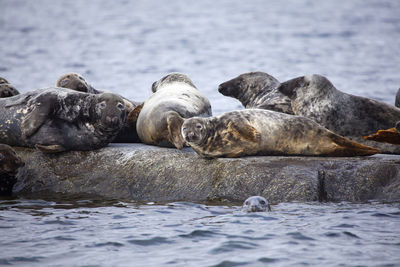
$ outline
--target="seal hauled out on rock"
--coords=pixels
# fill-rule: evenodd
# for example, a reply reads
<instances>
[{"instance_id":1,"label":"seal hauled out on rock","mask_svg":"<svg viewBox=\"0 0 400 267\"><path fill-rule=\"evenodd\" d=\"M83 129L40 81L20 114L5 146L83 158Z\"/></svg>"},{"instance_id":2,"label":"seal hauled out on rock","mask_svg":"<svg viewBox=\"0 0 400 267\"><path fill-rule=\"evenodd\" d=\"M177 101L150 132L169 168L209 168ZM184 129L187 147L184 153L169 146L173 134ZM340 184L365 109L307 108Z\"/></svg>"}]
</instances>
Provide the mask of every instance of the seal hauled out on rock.
<instances>
[{"instance_id":1,"label":"seal hauled out on rock","mask_svg":"<svg viewBox=\"0 0 400 267\"><path fill-rule=\"evenodd\" d=\"M16 176L18 169L24 165L24 164L20 157L16 153L13 148L9 146L4 144L0 144L0 196L8 196L12 194L12 190L13 186L17 181Z\"/></svg>"},{"instance_id":2,"label":"seal hauled out on rock","mask_svg":"<svg viewBox=\"0 0 400 267\"><path fill-rule=\"evenodd\" d=\"M278 90L289 97L294 114L310 118L328 129L338 134L364 144L363 136L371 134L381 129L387 129L392 127L400 119L400 109L388 104L378 101L345 93L336 89L328 79L320 75L309 75L296 78L285 82L281 84ZM396 152L396 148L390 145L384 146L378 143L368 141L368 145L375 146L385 153L398 153L400 150Z\"/></svg>"},{"instance_id":3,"label":"seal hauled out on rock","mask_svg":"<svg viewBox=\"0 0 400 267\"><path fill-rule=\"evenodd\" d=\"M193 83L187 75L179 73L170 73L152 85L153 94L145 101L137 121L137 131L140 138L144 143L154 145L169 147L175 147L180 149L184 146L185 142L181 135L181 126L183 122L183 118L189 118L195 116L212 116L211 106L207 98L195 87Z\"/></svg>"},{"instance_id":4,"label":"seal hauled out on rock","mask_svg":"<svg viewBox=\"0 0 400 267\"><path fill-rule=\"evenodd\" d=\"M399 108L400 108L400 88L399 88L396 95L395 102L395 106Z\"/></svg>"},{"instance_id":5,"label":"seal hauled out on rock","mask_svg":"<svg viewBox=\"0 0 400 267\"><path fill-rule=\"evenodd\" d=\"M228 112L215 117L205 118L196 117L185 120L182 126L182 135L191 147L200 155L204 157L234 157L256 155L294 155L317 156L362 156L380 153L377 149L363 145L347 139L332 132L321 126L315 122L305 117L297 116L267 110L257 109L246 109L237 111Z\"/></svg>"},{"instance_id":6,"label":"seal hauled out on rock","mask_svg":"<svg viewBox=\"0 0 400 267\"><path fill-rule=\"evenodd\" d=\"M97 94L101 93L101 92L93 88L80 74L76 73L68 73L61 75L58 79L56 83L56 87L68 88L74 90L88 93Z\"/></svg>"},{"instance_id":7,"label":"seal hauled out on rock","mask_svg":"<svg viewBox=\"0 0 400 267\"><path fill-rule=\"evenodd\" d=\"M139 138L136 131L136 124L137 118L143 104L129 100L121 96L124 101L127 118L124 127L113 141L113 142L118 143L132 143L140 142ZM59 87L66 88L74 90L88 93L97 94L104 93L105 91L98 90L92 87L86 80L83 76L77 73L67 73L60 76L56 82L56 86Z\"/></svg>"},{"instance_id":8,"label":"seal hauled out on rock","mask_svg":"<svg viewBox=\"0 0 400 267\"><path fill-rule=\"evenodd\" d=\"M48 88L32 91L9 98L0 99L0 142L15 146L36 147L48 152L58 152L68 150L90 150L107 146L123 127L126 116L124 102L120 96L109 93L94 95L61 88Z\"/></svg>"},{"instance_id":9,"label":"seal hauled out on rock","mask_svg":"<svg viewBox=\"0 0 400 267\"><path fill-rule=\"evenodd\" d=\"M285 95L278 91L278 87L280 86L280 82L270 75L264 72L251 72L242 74L237 77L223 83L219 85L218 90L221 94L235 98L241 102L245 108L258 108L272 110L289 114L293 114L291 107L291 100Z\"/></svg>"},{"instance_id":10,"label":"seal hauled out on rock","mask_svg":"<svg viewBox=\"0 0 400 267\"><path fill-rule=\"evenodd\" d=\"M264 197L258 196L251 196L245 200L243 204L242 209L248 212L258 212L271 211L271 208L269 203Z\"/></svg>"},{"instance_id":11,"label":"seal hauled out on rock","mask_svg":"<svg viewBox=\"0 0 400 267\"><path fill-rule=\"evenodd\" d=\"M19 94L19 91L13 86L4 78L0 77L0 98L4 98L13 96Z\"/></svg>"}]
</instances>

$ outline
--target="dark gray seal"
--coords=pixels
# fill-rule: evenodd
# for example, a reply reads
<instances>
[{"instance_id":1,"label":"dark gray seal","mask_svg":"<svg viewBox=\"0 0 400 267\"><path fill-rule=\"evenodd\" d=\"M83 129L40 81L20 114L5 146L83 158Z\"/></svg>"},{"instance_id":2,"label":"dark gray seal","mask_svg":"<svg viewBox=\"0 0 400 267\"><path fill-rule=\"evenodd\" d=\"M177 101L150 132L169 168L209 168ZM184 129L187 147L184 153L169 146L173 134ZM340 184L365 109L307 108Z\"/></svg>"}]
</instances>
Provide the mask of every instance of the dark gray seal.
<instances>
[{"instance_id":1,"label":"dark gray seal","mask_svg":"<svg viewBox=\"0 0 400 267\"><path fill-rule=\"evenodd\" d=\"M109 93L97 94L89 94L62 88L49 88L32 91L9 98L0 99L0 142L14 146L36 147L49 152L57 152L69 150L91 150L103 147L112 141L123 127L126 116L124 102L120 96Z\"/></svg>"},{"instance_id":2,"label":"dark gray seal","mask_svg":"<svg viewBox=\"0 0 400 267\"><path fill-rule=\"evenodd\" d=\"M181 135L181 126L183 122L183 118L189 118L195 116L211 116L211 106L207 98L195 87L193 83L187 75L179 73L170 73L158 81L153 83L152 88L153 94L145 101L137 121L137 131L140 138L144 143L154 145L169 147L174 147L181 149L185 143Z\"/></svg>"},{"instance_id":3,"label":"dark gray seal","mask_svg":"<svg viewBox=\"0 0 400 267\"><path fill-rule=\"evenodd\" d=\"M245 200L242 206L242 209L247 212L260 212L271 211L271 208L269 203L264 197L260 196L251 196Z\"/></svg>"},{"instance_id":4,"label":"dark gray seal","mask_svg":"<svg viewBox=\"0 0 400 267\"><path fill-rule=\"evenodd\" d=\"M291 107L291 100L280 92L278 90L280 83L276 78L264 72L250 72L242 74L237 77L223 83L219 85L218 90L221 94L238 99L245 108L258 108L272 110L289 114L293 114Z\"/></svg>"},{"instance_id":5,"label":"dark gray seal","mask_svg":"<svg viewBox=\"0 0 400 267\"><path fill-rule=\"evenodd\" d=\"M10 196L12 193L12 189L14 185L17 181L16 175L20 167L24 166L24 164L20 157L16 153L13 148L9 146L4 144L0 144L0 196Z\"/></svg>"},{"instance_id":6,"label":"dark gray seal","mask_svg":"<svg viewBox=\"0 0 400 267\"><path fill-rule=\"evenodd\" d=\"M127 118L124 126L117 136L113 141L115 143L135 143L140 142L136 129L136 123L138 115L142 107L143 103L132 101L125 98L121 96L124 101ZM67 73L60 76L57 81L56 84L57 87L67 88L73 90L94 94L106 93L106 91L96 89L89 84L83 76L77 73Z\"/></svg>"},{"instance_id":7,"label":"dark gray seal","mask_svg":"<svg viewBox=\"0 0 400 267\"><path fill-rule=\"evenodd\" d=\"M395 102L395 106L399 108L400 108L400 88L399 88L396 95Z\"/></svg>"},{"instance_id":8,"label":"dark gray seal","mask_svg":"<svg viewBox=\"0 0 400 267\"><path fill-rule=\"evenodd\" d=\"M378 101L345 93L338 90L333 85L328 79L320 75L314 74L300 77L287 81L281 84L278 90L290 98L292 109L295 115L303 116L311 119L332 131L338 134L361 143L379 148L384 153L400 153L400 149L395 146L369 141L364 141L363 137L376 132L381 129L390 129L400 118L400 109L388 104Z\"/></svg>"},{"instance_id":9,"label":"dark gray seal","mask_svg":"<svg viewBox=\"0 0 400 267\"><path fill-rule=\"evenodd\" d=\"M10 97L19 94L19 91L4 78L0 77L0 98Z\"/></svg>"},{"instance_id":10,"label":"dark gray seal","mask_svg":"<svg viewBox=\"0 0 400 267\"><path fill-rule=\"evenodd\" d=\"M310 119L304 117L291 115L283 113L259 109L245 109L243 110L228 112L215 117L203 118L197 117L186 119L182 126L182 135L186 141L199 155L210 158L217 157L235 157L257 155L293 155L316 156L359 156L372 155L380 152L377 149L363 145L340 136L328 130Z\"/></svg>"}]
</instances>

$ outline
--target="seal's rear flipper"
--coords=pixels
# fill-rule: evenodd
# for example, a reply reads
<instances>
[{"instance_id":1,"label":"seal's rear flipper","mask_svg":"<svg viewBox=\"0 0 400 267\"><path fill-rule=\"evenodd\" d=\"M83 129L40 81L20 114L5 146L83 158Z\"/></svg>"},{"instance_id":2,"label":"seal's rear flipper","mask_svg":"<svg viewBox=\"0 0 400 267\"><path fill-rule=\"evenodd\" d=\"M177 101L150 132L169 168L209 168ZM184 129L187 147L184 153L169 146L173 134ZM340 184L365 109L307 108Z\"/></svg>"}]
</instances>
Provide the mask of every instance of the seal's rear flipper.
<instances>
[{"instance_id":1,"label":"seal's rear flipper","mask_svg":"<svg viewBox=\"0 0 400 267\"><path fill-rule=\"evenodd\" d=\"M384 142L392 144L400 145L400 132L395 128L389 128L391 129L383 130L378 130L377 133L362 137L366 140L370 140L378 142Z\"/></svg>"},{"instance_id":2,"label":"seal's rear flipper","mask_svg":"<svg viewBox=\"0 0 400 267\"><path fill-rule=\"evenodd\" d=\"M136 122L141 111L143 107L143 103L137 106L128 114L127 121L134 123L136 123Z\"/></svg>"},{"instance_id":3,"label":"seal's rear flipper","mask_svg":"<svg viewBox=\"0 0 400 267\"><path fill-rule=\"evenodd\" d=\"M177 112L171 111L169 112L168 112L166 116L168 129L168 141L172 143L176 148L181 149L182 149L185 144L185 141L182 136L181 132L181 128L184 121L184 120Z\"/></svg>"},{"instance_id":4,"label":"seal's rear flipper","mask_svg":"<svg viewBox=\"0 0 400 267\"><path fill-rule=\"evenodd\" d=\"M66 151L66 150L63 146L59 145L45 145L35 144L35 148L39 149L41 152L46 153L57 153Z\"/></svg>"},{"instance_id":5,"label":"seal's rear flipper","mask_svg":"<svg viewBox=\"0 0 400 267\"><path fill-rule=\"evenodd\" d=\"M380 150L373 147L367 146L356 142L335 134L333 134L330 136L332 140L337 146L334 151L330 154L327 156L367 156L376 154L380 153Z\"/></svg>"}]
</instances>

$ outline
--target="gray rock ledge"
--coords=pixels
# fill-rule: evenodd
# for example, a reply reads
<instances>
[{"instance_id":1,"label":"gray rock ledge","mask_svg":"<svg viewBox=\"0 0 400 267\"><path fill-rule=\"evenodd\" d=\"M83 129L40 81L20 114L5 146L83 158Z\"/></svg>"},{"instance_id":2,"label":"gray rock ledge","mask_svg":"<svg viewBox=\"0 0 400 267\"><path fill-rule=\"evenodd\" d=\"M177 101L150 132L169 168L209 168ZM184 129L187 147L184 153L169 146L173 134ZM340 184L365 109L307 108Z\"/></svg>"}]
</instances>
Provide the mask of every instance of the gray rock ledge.
<instances>
[{"instance_id":1,"label":"gray rock ledge","mask_svg":"<svg viewBox=\"0 0 400 267\"><path fill-rule=\"evenodd\" d=\"M34 149L14 147L26 164L17 175L18 180L14 187L14 194L18 196L41 198L48 198L60 196L96 196L109 199L125 199L160 202L169 201L219 201L224 200L240 202L252 195L263 195L273 203L295 201L346 201L355 202L371 200L400 201L400 155L378 155L367 157L339 158L327 157L283 157L269 156L234 158L203 159L189 148L178 150L138 144L112 144L107 147L93 151L75 151L58 154L44 154Z\"/></svg>"}]
</instances>

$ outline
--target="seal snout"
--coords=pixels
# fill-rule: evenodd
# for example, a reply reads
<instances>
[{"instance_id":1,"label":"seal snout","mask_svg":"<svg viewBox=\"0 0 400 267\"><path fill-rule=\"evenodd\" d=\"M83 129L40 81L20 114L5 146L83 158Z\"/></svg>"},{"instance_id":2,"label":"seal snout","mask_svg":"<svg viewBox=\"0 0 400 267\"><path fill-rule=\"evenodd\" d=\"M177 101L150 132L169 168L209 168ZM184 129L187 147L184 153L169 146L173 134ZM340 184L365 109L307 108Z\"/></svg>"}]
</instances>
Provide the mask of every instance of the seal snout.
<instances>
[{"instance_id":1,"label":"seal snout","mask_svg":"<svg viewBox=\"0 0 400 267\"><path fill-rule=\"evenodd\" d=\"M185 135L185 140L188 142L192 142L197 140L197 137L195 133L193 132L187 132Z\"/></svg>"},{"instance_id":2,"label":"seal snout","mask_svg":"<svg viewBox=\"0 0 400 267\"><path fill-rule=\"evenodd\" d=\"M106 123L109 125L114 126L118 125L119 121L118 117L114 116L114 117L107 116L106 119Z\"/></svg>"}]
</instances>

